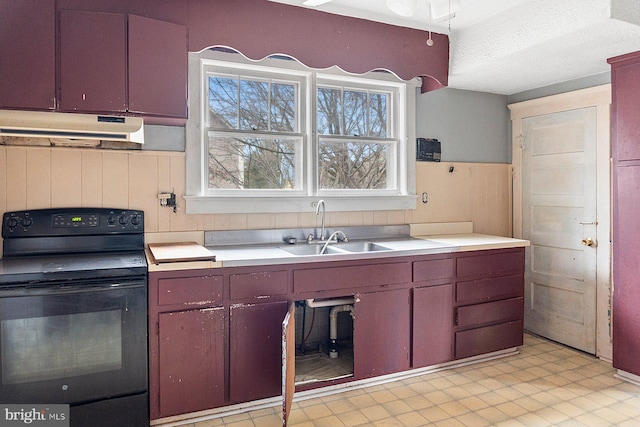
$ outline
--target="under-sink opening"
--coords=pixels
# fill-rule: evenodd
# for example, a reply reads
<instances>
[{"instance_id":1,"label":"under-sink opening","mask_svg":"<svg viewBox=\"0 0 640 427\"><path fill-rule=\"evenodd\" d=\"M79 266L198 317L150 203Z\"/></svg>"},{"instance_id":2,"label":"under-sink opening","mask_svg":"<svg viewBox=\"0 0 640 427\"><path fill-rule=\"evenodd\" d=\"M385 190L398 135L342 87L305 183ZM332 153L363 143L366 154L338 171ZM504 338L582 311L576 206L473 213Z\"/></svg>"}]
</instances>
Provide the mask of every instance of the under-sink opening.
<instances>
[{"instance_id":1,"label":"under-sink opening","mask_svg":"<svg viewBox=\"0 0 640 427\"><path fill-rule=\"evenodd\" d=\"M295 319L296 335L295 385L304 385L352 377L354 372L353 343L353 295L327 300L318 300L296 301ZM331 338L331 317L334 317L335 327L333 334L337 336L335 342Z\"/></svg>"}]
</instances>

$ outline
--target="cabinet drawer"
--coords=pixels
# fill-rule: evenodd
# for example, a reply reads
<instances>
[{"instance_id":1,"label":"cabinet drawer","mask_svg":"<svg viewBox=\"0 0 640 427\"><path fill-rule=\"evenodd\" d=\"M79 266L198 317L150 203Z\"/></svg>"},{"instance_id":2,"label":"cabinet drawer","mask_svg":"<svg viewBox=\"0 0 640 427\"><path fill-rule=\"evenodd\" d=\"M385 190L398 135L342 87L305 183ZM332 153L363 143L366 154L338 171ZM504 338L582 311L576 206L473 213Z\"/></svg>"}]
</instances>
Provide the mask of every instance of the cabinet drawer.
<instances>
[{"instance_id":1,"label":"cabinet drawer","mask_svg":"<svg viewBox=\"0 0 640 427\"><path fill-rule=\"evenodd\" d=\"M455 355L456 359L468 357L500 350L523 345L523 321L514 321L506 323L479 328L462 331L455 333Z\"/></svg>"},{"instance_id":2,"label":"cabinet drawer","mask_svg":"<svg viewBox=\"0 0 640 427\"><path fill-rule=\"evenodd\" d=\"M189 304L208 304L215 303L222 300L223 284L223 280L222 276L200 276L196 277L170 278L162 278L158 280L158 305Z\"/></svg>"},{"instance_id":3,"label":"cabinet drawer","mask_svg":"<svg viewBox=\"0 0 640 427\"><path fill-rule=\"evenodd\" d=\"M462 328L477 325L503 322L523 319L523 297L511 299L460 307L457 310L457 326Z\"/></svg>"},{"instance_id":4,"label":"cabinet drawer","mask_svg":"<svg viewBox=\"0 0 640 427\"><path fill-rule=\"evenodd\" d=\"M298 293L361 287L369 286L406 283L410 283L412 274L411 263L406 262L404 263L397 263L339 267L298 270L294 271L294 292Z\"/></svg>"},{"instance_id":5,"label":"cabinet drawer","mask_svg":"<svg viewBox=\"0 0 640 427\"><path fill-rule=\"evenodd\" d=\"M520 250L515 252L497 253L473 256L457 257L456 272L457 277L472 276L480 277L505 275L511 272L517 272L524 271L524 250Z\"/></svg>"},{"instance_id":6,"label":"cabinet drawer","mask_svg":"<svg viewBox=\"0 0 640 427\"><path fill-rule=\"evenodd\" d=\"M413 280L414 282L448 278L453 277L453 267L454 263L452 259L443 259L420 261L413 262Z\"/></svg>"},{"instance_id":7,"label":"cabinet drawer","mask_svg":"<svg viewBox=\"0 0 640 427\"><path fill-rule=\"evenodd\" d=\"M287 271L271 271L269 272L261 272L241 274L234 274L230 276L230 295L231 299L254 298L267 297L273 295L279 295L286 294L288 289L287 282Z\"/></svg>"},{"instance_id":8,"label":"cabinet drawer","mask_svg":"<svg viewBox=\"0 0 640 427\"><path fill-rule=\"evenodd\" d=\"M524 294L524 285L523 276L521 274L508 276L488 279L475 280L456 283L456 302L486 301L510 297L522 297Z\"/></svg>"}]
</instances>

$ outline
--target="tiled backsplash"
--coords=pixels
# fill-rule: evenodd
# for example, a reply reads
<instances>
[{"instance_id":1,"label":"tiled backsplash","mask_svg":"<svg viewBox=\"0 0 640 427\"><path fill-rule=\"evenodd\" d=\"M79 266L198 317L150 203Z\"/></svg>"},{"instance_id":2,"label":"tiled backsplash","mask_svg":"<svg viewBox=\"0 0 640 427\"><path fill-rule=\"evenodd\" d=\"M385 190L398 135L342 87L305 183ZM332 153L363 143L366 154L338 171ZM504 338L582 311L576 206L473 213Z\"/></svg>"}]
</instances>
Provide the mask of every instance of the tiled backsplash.
<instances>
[{"instance_id":1,"label":"tiled backsplash","mask_svg":"<svg viewBox=\"0 0 640 427\"><path fill-rule=\"evenodd\" d=\"M94 149L43 147L0 146L0 212L55 207L116 207L145 210L145 230L152 233L222 230L317 227L319 222L314 212L277 214L185 215L182 198L185 187L185 153L146 151L98 150ZM507 236L510 232L510 164L447 163L417 162L417 192L419 196L417 210L402 211L327 212L327 226L357 226L439 222L473 221L475 232ZM171 208L160 206L157 193L175 191L179 207L175 214ZM423 204L420 197L423 192L428 193L428 202Z\"/></svg>"}]
</instances>

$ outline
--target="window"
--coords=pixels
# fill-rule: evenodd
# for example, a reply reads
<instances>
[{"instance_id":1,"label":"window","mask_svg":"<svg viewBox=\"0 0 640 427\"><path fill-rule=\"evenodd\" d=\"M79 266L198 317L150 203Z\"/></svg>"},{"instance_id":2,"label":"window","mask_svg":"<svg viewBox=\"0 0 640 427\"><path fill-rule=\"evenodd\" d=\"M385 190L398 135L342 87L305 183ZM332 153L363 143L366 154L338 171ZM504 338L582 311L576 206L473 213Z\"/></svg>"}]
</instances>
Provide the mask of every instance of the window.
<instances>
[{"instance_id":1,"label":"window","mask_svg":"<svg viewBox=\"0 0 640 427\"><path fill-rule=\"evenodd\" d=\"M299 212L311 209L311 202L323 197L332 210L410 209L415 207L415 197L407 176L413 173L411 158L415 148L405 141L413 140L413 118L407 118L408 99L414 100L415 89L387 73L372 73L376 78L357 77L339 72L313 71L292 60L272 58L255 63L241 60L234 54L234 62L218 60L219 53L206 52L190 56L190 118L187 124L187 213L273 212Z\"/></svg>"},{"instance_id":2,"label":"window","mask_svg":"<svg viewBox=\"0 0 640 427\"><path fill-rule=\"evenodd\" d=\"M299 129L298 119L300 115L300 82L277 78L261 78L253 76L207 73L207 90L208 96L206 122L207 141L207 193L216 194L241 194L251 190L257 191L298 190L303 189L301 174L303 137Z\"/></svg>"}]
</instances>

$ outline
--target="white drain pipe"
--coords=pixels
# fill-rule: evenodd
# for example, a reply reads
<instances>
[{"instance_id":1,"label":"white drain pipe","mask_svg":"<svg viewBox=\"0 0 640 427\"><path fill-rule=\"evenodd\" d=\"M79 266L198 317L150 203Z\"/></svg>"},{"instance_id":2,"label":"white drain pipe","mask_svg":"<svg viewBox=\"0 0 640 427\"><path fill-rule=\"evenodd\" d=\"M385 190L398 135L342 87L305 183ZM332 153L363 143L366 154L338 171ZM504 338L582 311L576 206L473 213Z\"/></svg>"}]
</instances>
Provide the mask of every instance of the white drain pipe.
<instances>
[{"instance_id":1,"label":"white drain pipe","mask_svg":"<svg viewBox=\"0 0 640 427\"><path fill-rule=\"evenodd\" d=\"M350 304L345 304L332 307L330 311L329 317L330 321L330 345L329 354L330 358L338 358L337 333L337 318L339 313L349 311L353 319L355 317L354 306Z\"/></svg>"}]
</instances>

